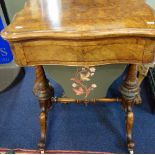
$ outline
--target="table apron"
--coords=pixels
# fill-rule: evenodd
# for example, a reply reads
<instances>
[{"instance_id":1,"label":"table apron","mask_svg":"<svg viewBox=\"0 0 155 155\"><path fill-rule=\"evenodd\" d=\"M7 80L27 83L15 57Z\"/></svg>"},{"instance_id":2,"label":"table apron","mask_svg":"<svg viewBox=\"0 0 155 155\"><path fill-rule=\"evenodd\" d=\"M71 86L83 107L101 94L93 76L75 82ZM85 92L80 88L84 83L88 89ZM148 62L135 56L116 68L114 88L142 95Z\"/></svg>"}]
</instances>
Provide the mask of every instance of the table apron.
<instances>
[{"instance_id":1,"label":"table apron","mask_svg":"<svg viewBox=\"0 0 155 155\"><path fill-rule=\"evenodd\" d=\"M151 63L154 61L154 57L155 41L150 38L139 38L125 37L123 38L111 38L96 40L67 40L32 40L17 42L11 42L11 46L13 51L15 60L18 65L23 66L45 65L49 64L50 65L55 65L78 66L90 66L120 63L132 64L136 63L140 64L141 63Z\"/></svg>"}]
</instances>

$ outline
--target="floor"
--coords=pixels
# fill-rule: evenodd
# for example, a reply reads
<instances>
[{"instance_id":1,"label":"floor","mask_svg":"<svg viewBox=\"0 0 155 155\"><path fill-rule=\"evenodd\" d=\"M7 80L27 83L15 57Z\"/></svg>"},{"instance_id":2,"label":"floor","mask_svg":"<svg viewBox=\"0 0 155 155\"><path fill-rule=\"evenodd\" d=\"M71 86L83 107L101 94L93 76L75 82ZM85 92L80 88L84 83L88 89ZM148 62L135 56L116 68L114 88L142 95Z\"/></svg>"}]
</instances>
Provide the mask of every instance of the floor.
<instances>
[{"instance_id":1,"label":"floor","mask_svg":"<svg viewBox=\"0 0 155 155\"><path fill-rule=\"evenodd\" d=\"M125 128L125 116L122 107L118 104L110 103L112 104L99 104L86 106L84 105L68 104L70 105L56 104L54 105L48 116L47 140L46 144L48 150L70 150L93 151L117 153L127 153L126 145ZM17 149L15 148L37 149L37 143L39 139L39 133L40 135L38 119L39 113L39 107L36 99L33 95L31 90L32 90L34 79L34 72L33 68L25 68L25 77L14 87L7 91L0 94L0 148ZM135 153L155 153L155 116L152 112L151 106L150 105L152 101L150 97L149 89L147 86L147 80L145 80L142 86L142 90L143 104L139 106L134 106L135 120L134 128L133 133L134 140L136 144L135 149ZM108 92L108 96L115 96L119 95L117 89L121 82L123 77L120 77L111 87ZM61 96L62 90L59 85L57 85L51 78L50 82L51 81L56 91L56 96Z\"/></svg>"}]
</instances>

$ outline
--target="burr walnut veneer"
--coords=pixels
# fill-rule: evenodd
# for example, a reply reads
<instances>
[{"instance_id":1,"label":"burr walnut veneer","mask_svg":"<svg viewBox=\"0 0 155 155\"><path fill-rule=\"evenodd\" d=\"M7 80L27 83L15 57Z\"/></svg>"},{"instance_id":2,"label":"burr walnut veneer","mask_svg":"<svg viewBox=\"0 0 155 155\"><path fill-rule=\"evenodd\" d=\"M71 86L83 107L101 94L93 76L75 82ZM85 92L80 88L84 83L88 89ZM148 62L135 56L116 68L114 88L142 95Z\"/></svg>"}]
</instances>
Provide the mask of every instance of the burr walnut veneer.
<instances>
[{"instance_id":1,"label":"burr walnut veneer","mask_svg":"<svg viewBox=\"0 0 155 155\"><path fill-rule=\"evenodd\" d=\"M9 42L13 51L16 63L21 66L35 66L36 70L36 79L33 91L39 100L41 109L40 117L41 131L41 139L39 143L39 149L43 152L45 148L46 126L47 113L49 108L53 102L59 102L66 103L75 102L80 103L111 102L120 102L123 106L126 113L127 142L129 152L133 153L134 144L132 138L132 130L134 118L134 115L132 111L132 105L134 104L134 100L139 91L137 80L137 64L148 64L154 62L155 36L155 11L143 0L27 0L24 9L17 14L12 22L2 33L2 37ZM54 65L77 66L91 66L111 64L115 64L118 63L130 64L128 69L128 73L120 89L122 95L122 99L109 99L105 98L90 100L79 100L68 98L54 98L54 89L49 84L44 72L42 65Z\"/></svg>"}]
</instances>

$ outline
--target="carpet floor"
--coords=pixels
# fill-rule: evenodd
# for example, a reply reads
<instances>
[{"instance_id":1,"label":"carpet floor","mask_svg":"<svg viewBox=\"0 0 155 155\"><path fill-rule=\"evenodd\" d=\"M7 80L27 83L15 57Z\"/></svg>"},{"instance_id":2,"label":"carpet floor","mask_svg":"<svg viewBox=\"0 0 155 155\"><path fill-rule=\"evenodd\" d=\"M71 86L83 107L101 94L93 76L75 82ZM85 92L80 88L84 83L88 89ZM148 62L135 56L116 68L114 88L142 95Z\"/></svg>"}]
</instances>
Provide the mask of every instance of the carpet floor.
<instances>
[{"instance_id":1,"label":"carpet floor","mask_svg":"<svg viewBox=\"0 0 155 155\"><path fill-rule=\"evenodd\" d=\"M95 105L90 105L88 106L72 104L67 105L59 104L55 104L48 115L47 140L46 142L47 150L73 150L102 152L121 153L127 153L125 130L125 115L120 105L121 104L97 104ZM33 95L31 90L32 90L34 79L34 72L33 68L25 68L26 75L16 86L9 90L0 94L0 148L5 148L14 149L21 148L19 149L37 150L37 145L40 135L40 129L38 121L38 117L40 111L37 100ZM133 131L133 136L135 143L135 153L155 153L155 116L152 112L150 104L152 102L150 98L149 89L147 86L147 81L145 80L141 88L142 92L143 104L139 106L134 106L135 120ZM113 96L114 97L119 95L117 89L121 82L123 77L121 77L115 81L109 90L108 95L109 97ZM50 80L55 88L56 96L61 96L62 92L61 87L52 80Z\"/></svg>"}]
</instances>

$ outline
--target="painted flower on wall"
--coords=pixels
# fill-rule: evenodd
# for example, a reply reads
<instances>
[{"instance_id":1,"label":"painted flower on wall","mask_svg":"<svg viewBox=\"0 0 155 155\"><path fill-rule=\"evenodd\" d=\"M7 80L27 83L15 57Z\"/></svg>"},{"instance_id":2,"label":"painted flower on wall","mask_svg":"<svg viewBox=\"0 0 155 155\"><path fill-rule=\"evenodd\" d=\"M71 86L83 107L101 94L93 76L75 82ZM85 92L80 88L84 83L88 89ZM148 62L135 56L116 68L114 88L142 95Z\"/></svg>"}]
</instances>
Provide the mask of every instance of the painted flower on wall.
<instances>
[{"instance_id":1,"label":"painted flower on wall","mask_svg":"<svg viewBox=\"0 0 155 155\"><path fill-rule=\"evenodd\" d=\"M80 96L85 95L85 99L86 98L90 95L91 91L93 91L96 87L97 89L97 85L93 83L91 85L90 83L91 79L95 74L96 68L94 67L83 67L79 69L78 67L77 70L75 74L71 79L71 81L73 81L72 85L72 89L77 96Z\"/></svg>"}]
</instances>

